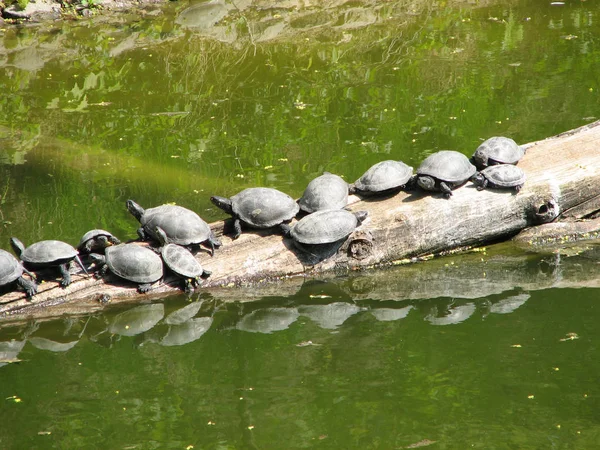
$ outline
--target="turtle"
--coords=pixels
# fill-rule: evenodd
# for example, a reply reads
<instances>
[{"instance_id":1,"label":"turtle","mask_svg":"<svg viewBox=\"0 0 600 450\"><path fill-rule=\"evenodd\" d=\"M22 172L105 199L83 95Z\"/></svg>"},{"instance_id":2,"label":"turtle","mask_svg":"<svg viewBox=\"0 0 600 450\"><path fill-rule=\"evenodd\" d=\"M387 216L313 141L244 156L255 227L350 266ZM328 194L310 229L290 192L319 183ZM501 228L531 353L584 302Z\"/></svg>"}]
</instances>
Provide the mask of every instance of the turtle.
<instances>
[{"instance_id":1,"label":"turtle","mask_svg":"<svg viewBox=\"0 0 600 450\"><path fill-rule=\"evenodd\" d=\"M472 156L471 161L480 171L487 167L498 164L509 164L516 165L520 159L524 156L525 151L513 139L506 137L492 137L483 142L476 150Z\"/></svg>"},{"instance_id":2,"label":"turtle","mask_svg":"<svg viewBox=\"0 0 600 450\"><path fill-rule=\"evenodd\" d=\"M196 213L186 208L177 205L165 204L156 207L145 209L132 200L126 200L126 206L130 213L139 221L142 226L138 230L138 234L142 240L152 239L157 240L154 231L156 227L162 228L167 235L170 243L186 246L198 245L206 242L210 248L210 253L213 257L215 248L221 246L221 242L216 237L206 222Z\"/></svg>"},{"instance_id":3,"label":"turtle","mask_svg":"<svg viewBox=\"0 0 600 450\"><path fill-rule=\"evenodd\" d=\"M452 190L460 186L470 179L476 173L476 167L472 164L466 156L459 152L450 150L441 150L427 157L421 164L417 170L416 183L422 188L429 191L441 191L448 200L452 195Z\"/></svg>"},{"instance_id":4,"label":"turtle","mask_svg":"<svg viewBox=\"0 0 600 450\"><path fill-rule=\"evenodd\" d=\"M16 284L25 290L26 296L29 298L33 296L37 293L37 285L34 280L29 280L23 277L24 272L29 273L17 259L10 253L0 248L0 286L4 287Z\"/></svg>"},{"instance_id":5,"label":"turtle","mask_svg":"<svg viewBox=\"0 0 600 450\"><path fill-rule=\"evenodd\" d=\"M242 233L241 222L253 228L267 229L288 221L295 217L299 210L299 205L292 197L276 189L261 187L256 188L248 188L229 198L217 196L212 196L211 200L215 205L231 215L234 219L234 232L233 239L237 239Z\"/></svg>"},{"instance_id":6,"label":"turtle","mask_svg":"<svg viewBox=\"0 0 600 450\"><path fill-rule=\"evenodd\" d=\"M347 182L337 175L326 172L324 174L312 180L307 186L302 196L298 201L300 209L308 213L312 213L320 210L331 209L339 209L343 208L347 205L348 201L349 186Z\"/></svg>"},{"instance_id":7,"label":"turtle","mask_svg":"<svg viewBox=\"0 0 600 450\"><path fill-rule=\"evenodd\" d=\"M121 241L109 232L101 229L94 229L85 233L82 237L77 247L80 254L87 254L98 251L102 251L107 247L111 245L117 245L121 243Z\"/></svg>"},{"instance_id":8,"label":"turtle","mask_svg":"<svg viewBox=\"0 0 600 450\"><path fill-rule=\"evenodd\" d=\"M337 210L328 210L318 211L308 215L299 220L293 227L282 223L281 227L284 235L293 238L296 243L313 245L314 244L330 244L344 239L348 236L365 220L368 215L368 211L362 211L352 212L342 209Z\"/></svg>"},{"instance_id":9,"label":"turtle","mask_svg":"<svg viewBox=\"0 0 600 450\"><path fill-rule=\"evenodd\" d=\"M192 253L184 247L173 243L168 243L168 239L166 233L160 227L156 227L154 233L158 238L158 240L161 245L160 252L164 262L171 271L180 278L184 278L184 292L191 293L195 287L200 285L200 278L210 276L211 272L204 269Z\"/></svg>"},{"instance_id":10,"label":"turtle","mask_svg":"<svg viewBox=\"0 0 600 450\"><path fill-rule=\"evenodd\" d=\"M515 165L507 164L489 166L483 170L474 174L471 180L477 187L477 190L482 190L487 187L500 189L511 188L518 192L519 192L525 182L526 178L524 171Z\"/></svg>"},{"instance_id":11,"label":"turtle","mask_svg":"<svg viewBox=\"0 0 600 450\"><path fill-rule=\"evenodd\" d=\"M75 260L87 276L88 273L81 261L77 250L69 244L65 242L56 240L43 240L30 245L26 248L20 240L15 237L10 237L10 243L15 253L23 262L25 267L33 271L49 267L57 267L62 275L60 283L62 287L67 287L71 282L71 277L69 271L69 262Z\"/></svg>"},{"instance_id":12,"label":"turtle","mask_svg":"<svg viewBox=\"0 0 600 450\"><path fill-rule=\"evenodd\" d=\"M357 192L364 195L384 195L402 189L409 183L413 176L413 168L401 161L390 160L386 160L375 164L368 169L357 181L350 186L350 193Z\"/></svg>"},{"instance_id":13,"label":"turtle","mask_svg":"<svg viewBox=\"0 0 600 450\"><path fill-rule=\"evenodd\" d=\"M89 255L99 268L98 272L101 277L109 270L114 274L119 277L138 284L138 292L145 293L149 291L152 284L159 280L163 277L163 262L160 256L155 252L149 248L133 243L130 243L107 247L104 255L93 253Z\"/></svg>"}]
</instances>

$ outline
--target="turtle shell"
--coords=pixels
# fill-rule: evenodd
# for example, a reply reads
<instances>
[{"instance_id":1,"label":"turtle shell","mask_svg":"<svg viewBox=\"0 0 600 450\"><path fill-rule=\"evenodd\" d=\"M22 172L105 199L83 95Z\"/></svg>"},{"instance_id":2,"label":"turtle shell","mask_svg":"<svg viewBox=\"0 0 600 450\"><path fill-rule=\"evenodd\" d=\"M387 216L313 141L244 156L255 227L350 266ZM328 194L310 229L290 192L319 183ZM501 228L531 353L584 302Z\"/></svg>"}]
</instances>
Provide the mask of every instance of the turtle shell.
<instances>
[{"instance_id":1,"label":"turtle shell","mask_svg":"<svg viewBox=\"0 0 600 450\"><path fill-rule=\"evenodd\" d=\"M58 265L71 260L78 256L78 251L69 244L62 241L54 240L44 240L32 244L23 250L20 256L21 260L27 263L37 265L46 265L50 266L54 265Z\"/></svg>"},{"instance_id":2,"label":"turtle shell","mask_svg":"<svg viewBox=\"0 0 600 450\"><path fill-rule=\"evenodd\" d=\"M304 217L300 220L291 228L290 233L293 239L303 244L321 244L332 243L343 239L349 235L356 229L360 223L354 213L341 209L339 210L330 210L318 211Z\"/></svg>"},{"instance_id":3,"label":"turtle shell","mask_svg":"<svg viewBox=\"0 0 600 450\"><path fill-rule=\"evenodd\" d=\"M146 247L134 244L122 244L120 245L108 247L105 252L106 259L106 263L111 272L124 279L138 283L152 283L163 277L163 262L159 255Z\"/></svg>"},{"instance_id":4,"label":"turtle shell","mask_svg":"<svg viewBox=\"0 0 600 450\"><path fill-rule=\"evenodd\" d=\"M293 198L282 192L272 188L264 188L248 188L231 197L232 210L234 214L247 224L256 228L269 228L292 219L299 212L299 206Z\"/></svg>"},{"instance_id":5,"label":"turtle shell","mask_svg":"<svg viewBox=\"0 0 600 450\"><path fill-rule=\"evenodd\" d=\"M348 184L340 176L329 173L324 174L312 180L308 185L304 192L303 196L299 199L298 204L303 211L310 213L321 210L332 209L340 209L345 207L348 202Z\"/></svg>"},{"instance_id":6,"label":"turtle shell","mask_svg":"<svg viewBox=\"0 0 600 450\"><path fill-rule=\"evenodd\" d=\"M0 248L0 286L6 285L11 283L19 278L23 273L23 267L15 257L10 253Z\"/></svg>"},{"instance_id":7,"label":"turtle shell","mask_svg":"<svg viewBox=\"0 0 600 450\"><path fill-rule=\"evenodd\" d=\"M480 172L488 181L488 185L493 187L508 188L519 186L524 184L526 180L526 176L523 170L516 166L508 164L504 164L502 165L494 165L487 168Z\"/></svg>"},{"instance_id":8,"label":"turtle shell","mask_svg":"<svg viewBox=\"0 0 600 450\"><path fill-rule=\"evenodd\" d=\"M166 204L157 207L146 209L139 221L147 233L154 237L154 230L157 226L163 229L167 235L169 242L180 245L184 245L198 244L207 241L211 235L211 230L207 223L196 213L186 208L176 205L170 205Z\"/></svg>"},{"instance_id":9,"label":"turtle shell","mask_svg":"<svg viewBox=\"0 0 600 450\"><path fill-rule=\"evenodd\" d=\"M107 231L102 229L94 229L85 233L80 240L79 244L78 244L77 248L80 252L85 250L86 245L90 241L102 236L107 237L108 241L115 245L119 244L121 242L117 238ZM92 244L91 249L92 251L96 250L98 247Z\"/></svg>"},{"instance_id":10,"label":"turtle shell","mask_svg":"<svg viewBox=\"0 0 600 450\"><path fill-rule=\"evenodd\" d=\"M168 244L162 247L161 252L162 258L169 269L179 276L186 278L195 278L200 277L203 273L203 269L201 265L191 252L184 247L174 244Z\"/></svg>"},{"instance_id":11,"label":"turtle shell","mask_svg":"<svg viewBox=\"0 0 600 450\"><path fill-rule=\"evenodd\" d=\"M476 167L470 163L467 157L460 152L448 150L442 150L427 157L421 164L417 170L417 175L427 175L442 181L457 184L462 184L472 177L476 171Z\"/></svg>"},{"instance_id":12,"label":"turtle shell","mask_svg":"<svg viewBox=\"0 0 600 450\"><path fill-rule=\"evenodd\" d=\"M370 168L355 182L355 186L359 191L375 193L403 187L410 180L413 174L413 168L400 161L386 160L375 164Z\"/></svg>"},{"instance_id":13,"label":"turtle shell","mask_svg":"<svg viewBox=\"0 0 600 450\"><path fill-rule=\"evenodd\" d=\"M472 158L476 166L481 169L496 164L516 164L524 155L524 151L513 139L505 137L492 137L481 144L476 150Z\"/></svg>"}]
</instances>

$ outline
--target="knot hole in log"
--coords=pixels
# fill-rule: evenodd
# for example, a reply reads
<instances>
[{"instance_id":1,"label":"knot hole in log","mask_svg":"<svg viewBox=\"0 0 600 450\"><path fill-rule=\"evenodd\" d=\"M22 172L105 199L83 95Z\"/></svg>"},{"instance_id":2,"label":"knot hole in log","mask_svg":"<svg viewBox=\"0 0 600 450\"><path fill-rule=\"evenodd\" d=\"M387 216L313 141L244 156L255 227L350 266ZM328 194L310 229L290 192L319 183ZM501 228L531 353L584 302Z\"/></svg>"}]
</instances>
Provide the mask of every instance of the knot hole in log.
<instances>
[{"instance_id":1,"label":"knot hole in log","mask_svg":"<svg viewBox=\"0 0 600 450\"><path fill-rule=\"evenodd\" d=\"M348 241L348 256L358 260L362 260L372 255L373 253L373 238L370 232L362 230L358 231L355 231L350 237Z\"/></svg>"},{"instance_id":2,"label":"knot hole in log","mask_svg":"<svg viewBox=\"0 0 600 450\"><path fill-rule=\"evenodd\" d=\"M537 224L549 223L556 219L559 215L560 209L557 201L552 198L541 202L533 202L533 222Z\"/></svg>"}]
</instances>

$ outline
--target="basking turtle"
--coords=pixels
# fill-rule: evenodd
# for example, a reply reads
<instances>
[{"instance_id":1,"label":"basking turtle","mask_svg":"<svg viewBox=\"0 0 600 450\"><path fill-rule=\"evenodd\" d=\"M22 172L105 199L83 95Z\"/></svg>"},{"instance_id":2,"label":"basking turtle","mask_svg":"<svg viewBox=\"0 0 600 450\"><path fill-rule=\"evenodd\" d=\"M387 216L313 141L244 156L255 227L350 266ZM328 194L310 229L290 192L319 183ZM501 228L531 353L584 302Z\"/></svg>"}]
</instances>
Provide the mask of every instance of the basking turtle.
<instances>
[{"instance_id":1,"label":"basking turtle","mask_svg":"<svg viewBox=\"0 0 600 450\"><path fill-rule=\"evenodd\" d=\"M348 202L349 187L347 182L337 175L326 172L324 174L314 179L309 183L302 196L298 201L300 209L308 213L312 213L320 210L331 209L340 209L345 207Z\"/></svg>"},{"instance_id":2,"label":"basking turtle","mask_svg":"<svg viewBox=\"0 0 600 450\"><path fill-rule=\"evenodd\" d=\"M513 189L517 192L519 192L526 180L526 176L523 170L516 166L508 164L490 166L474 175L470 180L477 186L477 190L482 190L487 187L491 188L506 189L504 188Z\"/></svg>"},{"instance_id":3,"label":"basking turtle","mask_svg":"<svg viewBox=\"0 0 600 450\"><path fill-rule=\"evenodd\" d=\"M472 161L476 166L480 170L492 165L501 164L510 164L515 165L524 155L525 151L513 139L505 137L492 137L482 143L476 150L472 157Z\"/></svg>"},{"instance_id":4,"label":"basking turtle","mask_svg":"<svg viewBox=\"0 0 600 450\"><path fill-rule=\"evenodd\" d=\"M327 244L336 242L346 238L365 220L368 215L368 211L358 211L354 213L341 209L337 210L330 210L318 211L304 217L300 220L292 227L285 224L280 225L285 235L292 237L296 243L313 245L314 244Z\"/></svg>"},{"instance_id":5,"label":"basking turtle","mask_svg":"<svg viewBox=\"0 0 600 450\"><path fill-rule=\"evenodd\" d=\"M215 205L234 217L234 234L233 239L237 239L242 232L241 224L242 222L250 227L262 229L270 228L290 220L295 217L299 210L299 206L293 198L277 189L260 187L246 189L228 199L220 196L212 196L211 200Z\"/></svg>"},{"instance_id":6,"label":"basking turtle","mask_svg":"<svg viewBox=\"0 0 600 450\"><path fill-rule=\"evenodd\" d=\"M117 276L124 279L138 284L138 292L145 293L151 289L151 285L163 277L163 263L161 257L149 248L135 244L121 244L106 248L105 255L93 253L90 256L95 263L99 266L99 273L102 277L108 270Z\"/></svg>"},{"instance_id":7,"label":"basking turtle","mask_svg":"<svg viewBox=\"0 0 600 450\"><path fill-rule=\"evenodd\" d=\"M219 247L221 243L216 237L206 222L202 219L194 212L181 206L166 204L160 206L147 209L143 208L132 200L127 200L126 205L129 211L140 223L142 227L138 229L138 234L143 241L149 238L158 240L154 233L156 227L162 228L166 234L170 243L186 246L207 243L211 250L211 256L214 255L214 251L215 247Z\"/></svg>"},{"instance_id":8,"label":"basking turtle","mask_svg":"<svg viewBox=\"0 0 600 450\"><path fill-rule=\"evenodd\" d=\"M73 247L67 243L56 240L46 240L35 243L25 248L24 244L17 238L13 237L10 240L11 246L16 254L23 262L25 267L33 271L40 269L51 267L58 268L62 276L60 283L64 288L71 283L71 277L69 271L69 262L75 260L87 276L87 272L78 255L78 251Z\"/></svg>"},{"instance_id":9,"label":"basking turtle","mask_svg":"<svg viewBox=\"0 0 600 450\"><path fill-rule=\"evenodd\" d=\"M180 278L184 279L184 292L191 293L195 287L200 286L200 278L210 276L211 272L204 269L192 253L184 247L172 243L168 243L168 239L166 233L159 227L155 227L154 234L156 235L161 246L160 252L164 262L171 271Z\"/></svg>"},{"instance_id":10,"label":"basking turtle","mask_svg":"<svg viewBox=\"0 0 600 450\"><path fill-rule=\"evenodd\" d=\"M452 195L452 190L462 185L472 177L476 171L475 166L471 164L466 156L456 151L444 150L435 153L427 157L421 164L417 170L417 184L422 188L429 191L439 191L443 193L445 198L449 199Z\"/></svg>"},{"instance_id":11,"label":"basking turtle","mask_svg":"<svg viewBox=\"0 0 600 450\"><path fill-rule=\"evenodd\" d=\"M83 235L77 247L80 254L87 254L98 251L104 251L105 248L111 245L117 245L121 243L121 241L109 232L101 229L93 229Z\"/></svg>"},{"instance_id":12,"label":"basking turtle","mask_svg":"<svg viewBox=\"0 0 600 450\"><path fill-rule=\"evenodd\" d=\"M19 261L10 253L0 248L0 287L5 287L14 284L16 284L24 289L27 297L31 297L37 293L37 284L32 280L30 281L23 277L23 271L27 272Z\"/></svg>"},{"instance_id":13,"label":"basking turtle","mask_svg":"<svg viewBox=\"0 0 600 450\"><path fill-rule=\"evenodd\" d=\"M401 189L407 185L413 176L413 168L400 161L386 160L375 164L364 173L354 184L350 185L350 193L357 192L364 195L384 195Z\"/></svg>"}]
</instances>

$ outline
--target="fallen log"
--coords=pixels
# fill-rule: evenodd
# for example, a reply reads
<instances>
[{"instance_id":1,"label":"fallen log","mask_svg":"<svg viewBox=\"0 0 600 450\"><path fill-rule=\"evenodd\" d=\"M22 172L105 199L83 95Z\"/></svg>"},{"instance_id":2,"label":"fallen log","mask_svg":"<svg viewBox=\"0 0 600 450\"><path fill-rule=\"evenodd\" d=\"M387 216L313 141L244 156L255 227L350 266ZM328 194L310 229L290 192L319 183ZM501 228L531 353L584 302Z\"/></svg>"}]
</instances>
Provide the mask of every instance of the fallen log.
<instances>
[{"instance_id":1,"label":"fallen log","mask_svg":"<svg viewBox=\"0 0 600 450\"><path fill-rule=\"evenodd\" d=\"M571 220L585 217L597 212L600 198L600 121L527 145L527 153L519 165L527 174L527 181L520 193L502 190L477 191L471 182L457 189L450 200L436 194L430 195L421 191L403 192L384 198L352 198L350 208L354 210L367 210L370 216L357 231L327 259L321 261L314 255L304 253L295 248L290 240L270 231L247 231L234 241L229 238L230 220L213 223L211 228L224 244L211 259L204 251L197 255L204 267L214 274L204 282L204 288L247 286L296 276L317 277L322 274L352 271L399 263L503 240L529 227L554 221L564 216ZM24 299L24 293L12 292L0 296L0 316L32 312L36 308L100 298L139 300L155 298L179 292L178 282L172 277L167 277L148 294L139 294L135 287L112 278L100 280L75 274L73 283L64 289L54 282L43 283L38 294L31 300Z\"/></svg>"}]
</instances>

